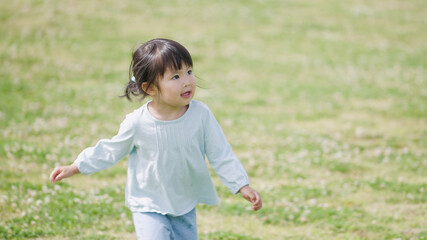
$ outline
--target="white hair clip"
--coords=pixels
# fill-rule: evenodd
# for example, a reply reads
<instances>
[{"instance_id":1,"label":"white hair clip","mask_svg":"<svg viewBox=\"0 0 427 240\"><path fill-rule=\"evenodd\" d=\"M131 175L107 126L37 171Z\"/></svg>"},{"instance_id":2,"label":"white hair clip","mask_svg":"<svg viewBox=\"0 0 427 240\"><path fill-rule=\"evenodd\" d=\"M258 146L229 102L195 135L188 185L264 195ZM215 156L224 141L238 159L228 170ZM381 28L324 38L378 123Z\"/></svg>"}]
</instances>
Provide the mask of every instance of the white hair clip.
<instances>
[{"instance_id":1,"label":"white hair clip","mask_svg":"<svg viewBox=\"0 0 427 240\"><path fill-rule=\"evenodd\" d=\"M133 76L132 75L131 81L135 83L136 83L136 78Z\"/></svg>"}]
</instances>

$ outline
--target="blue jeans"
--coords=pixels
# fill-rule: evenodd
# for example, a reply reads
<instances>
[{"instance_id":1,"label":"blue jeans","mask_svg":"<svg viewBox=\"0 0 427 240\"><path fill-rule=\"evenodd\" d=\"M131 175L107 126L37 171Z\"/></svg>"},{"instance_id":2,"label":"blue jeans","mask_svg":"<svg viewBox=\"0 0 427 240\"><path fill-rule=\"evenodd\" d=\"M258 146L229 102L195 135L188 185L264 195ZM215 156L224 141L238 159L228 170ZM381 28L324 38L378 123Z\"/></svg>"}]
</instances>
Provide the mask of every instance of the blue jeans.
<instances>
[{"instance_id":1,"label":"blue jeans","mask_svg":"<svg viewBox=\"0 0 427 240\"><path fill-rule=\"evenodd\" d=\"M195 208L187 214L181 216L177 216L163 215L158 213L142 212L133 212L132 215L136 233L138 240L197 240L198 238L196 216L196 212Z\"/></svg>"}]
</instances>

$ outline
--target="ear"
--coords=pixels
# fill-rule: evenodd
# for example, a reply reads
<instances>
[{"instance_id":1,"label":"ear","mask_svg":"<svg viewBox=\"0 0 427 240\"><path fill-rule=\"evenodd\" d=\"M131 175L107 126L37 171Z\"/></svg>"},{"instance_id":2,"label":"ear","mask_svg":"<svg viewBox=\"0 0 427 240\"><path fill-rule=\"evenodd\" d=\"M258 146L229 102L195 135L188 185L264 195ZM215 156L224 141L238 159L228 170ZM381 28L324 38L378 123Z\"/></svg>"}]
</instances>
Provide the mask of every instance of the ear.
<instances>
[{"instance_id":1,"label":"ear","mask_svg":"<svg viewBox=\"0 0 427 240\"><path fill-rule=\"evenodd\" d=\"M141 86L144 91L151 96L152 96L156 95L157 91L156 91L157 89L152 83L151 86L147 86L149 85L148 82L143 82Z\"/></svg>"}]
</instances>

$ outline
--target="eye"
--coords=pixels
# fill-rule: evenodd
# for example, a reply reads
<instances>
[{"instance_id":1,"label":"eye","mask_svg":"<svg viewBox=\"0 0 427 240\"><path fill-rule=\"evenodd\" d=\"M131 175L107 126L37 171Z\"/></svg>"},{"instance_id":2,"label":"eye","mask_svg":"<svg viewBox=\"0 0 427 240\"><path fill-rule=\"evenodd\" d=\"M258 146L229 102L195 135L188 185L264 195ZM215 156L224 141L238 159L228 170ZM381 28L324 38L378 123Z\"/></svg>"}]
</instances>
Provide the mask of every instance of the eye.
<instances>
[{"instance_id":1,"label":"eye","mask_svg":"<svg viewBox=\"0 0 427 240\"><path fill-rule=\"evenodd\" d=\"M189 75L193 74L192 73L192 70L190 70L186 73Z\"/></svg>"},{"instance_id":2,"label":"eye","mask_svg":"<svg viewBox=\"0 0 427 240\"><path fill-rule=\"evenodd\" d=\"M175 80L178 79L179 79L179 75L174 75L171 79Z\"/></svg>"}]
</instances>

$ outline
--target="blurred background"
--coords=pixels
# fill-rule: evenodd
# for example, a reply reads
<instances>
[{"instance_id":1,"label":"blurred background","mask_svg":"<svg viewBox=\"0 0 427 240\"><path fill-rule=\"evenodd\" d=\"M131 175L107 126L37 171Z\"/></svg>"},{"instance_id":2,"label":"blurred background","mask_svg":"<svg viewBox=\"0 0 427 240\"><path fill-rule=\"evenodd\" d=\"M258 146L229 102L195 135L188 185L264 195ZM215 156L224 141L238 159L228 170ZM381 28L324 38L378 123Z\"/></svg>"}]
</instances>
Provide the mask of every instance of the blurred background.
<instances>
[{"instance_id":1,"label":"blurred background","mask_svg":"<svg viewBox=\"0 0 427 240\"><path fill-rule=\"evenodd\" d=\"M129 79L128 73L132 50L141 43L159 37L174 39L184 45L193 56L195 74L199 77L199 87L195 99L205 102L215 114L235 152L249 173L252 186L263 194L264 208L258 212L252 212L248 203L240 197L232 195L212 172L221 200L218 206L198 205L199 239L427 239L427 80L427 2L422 0L397 1L337 0L193 1L125 1L15 0L0 2L0 239L136 239L129 210L124 206L124 191L127 163L126 158L110 169L88 176L77 176L54 185L48 181L49 172L56 166L72 163L81 150L95 144L99 139L113 137L125 115L144 103L137 100L130 102L120 98Z\"/></svg>"}]
</instances>

